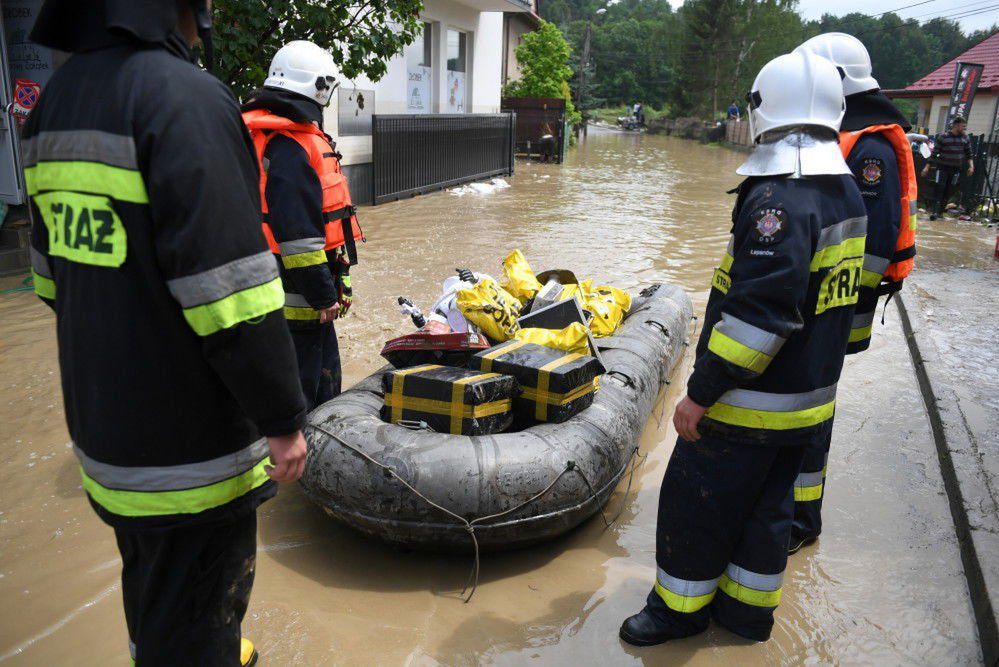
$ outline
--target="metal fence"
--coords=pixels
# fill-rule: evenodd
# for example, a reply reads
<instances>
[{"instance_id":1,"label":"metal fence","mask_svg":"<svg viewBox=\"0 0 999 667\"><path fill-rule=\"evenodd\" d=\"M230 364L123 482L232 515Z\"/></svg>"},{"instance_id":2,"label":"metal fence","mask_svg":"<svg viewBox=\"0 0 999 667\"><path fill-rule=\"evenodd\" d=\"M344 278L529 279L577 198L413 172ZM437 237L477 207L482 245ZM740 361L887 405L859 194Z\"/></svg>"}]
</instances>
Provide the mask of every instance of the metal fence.
<instances>
[{"instance_id":1,"label":"metal fence","mask_svg":"<svg viewBox=\"0 0 999 667\"><path fill-rule=\"evenodd\" d=\"M958 196L962 207L969 213L979 213L996 217L996 209L999 205L999 131L992 137L985 135L969 135L975 169L974 173L970 178L962 169L954 196ZM929 176L925 178L921 177L921 172L927 161L917 151L914 156L915 170L918 176L919 199L927 207L932 206L936 195L935 171L931 169Z\"/></svg>"},{"instance_id":2,"label":"metal fence","mask_svg":"<svg viewBox=\"0 0 999 667\"><path fill-rule=\"evenodd\" d=\"M374 203L378 204L490 177L514 174L513 150L516 118L514 113L492 114L374 115L372 132L374 175Z\"/></svg>"},{"instance_id":3,"label":"metal fence","mask_svg":"<svg viewBox=\"0 0 999 667\"><path fill-rule=\"evenodd\" d=\"M516 153L530 157L534 155L542 155L544 149L540 140L543 135L551 135L555 138L554 147L555 153L552 157L557 164L563 162L569 137L566 119L565 100L558 98L503 98L501 102L502 111L516 113Z\"/></svg>"}]
</instances>

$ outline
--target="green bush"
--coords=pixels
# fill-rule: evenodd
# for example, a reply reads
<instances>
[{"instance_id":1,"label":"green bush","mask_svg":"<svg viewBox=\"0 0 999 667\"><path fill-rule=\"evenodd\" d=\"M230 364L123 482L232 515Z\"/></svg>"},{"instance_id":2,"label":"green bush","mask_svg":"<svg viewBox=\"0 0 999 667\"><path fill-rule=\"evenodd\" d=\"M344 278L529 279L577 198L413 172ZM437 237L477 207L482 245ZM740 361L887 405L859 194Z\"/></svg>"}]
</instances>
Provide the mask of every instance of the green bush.
<instances>
[{"instance_id":1,"label":"green bush","mask_svg":"<svg viewBox=\"0 0 999 667\"><path fill-rule=\"evenodd\" d=\"M581 121L581 114L576 110L571 98L571 93L568 81L573 75L572 69L568 66L570 47L559 29L553 24L542 20L539 28L524 35L515 52L521 71L521 78L507 83L502 94L508 97L529 97L560 98L566 100L566 115L568 123L577 124Z\"/></svg>"}]
</instances>

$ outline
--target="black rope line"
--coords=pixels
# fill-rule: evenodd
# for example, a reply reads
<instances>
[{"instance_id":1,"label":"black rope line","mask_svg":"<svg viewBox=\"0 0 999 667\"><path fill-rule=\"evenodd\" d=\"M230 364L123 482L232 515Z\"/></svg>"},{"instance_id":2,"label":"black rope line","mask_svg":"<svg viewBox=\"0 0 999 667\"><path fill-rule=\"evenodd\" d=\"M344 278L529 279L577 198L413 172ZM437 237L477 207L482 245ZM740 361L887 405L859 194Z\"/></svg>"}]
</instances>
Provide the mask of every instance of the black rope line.
<instances>
[{"instance_id":1,"label":"black rope line","mask_svg":"<svg viewBox=\"0 0 999 667\"><path fill-rule=\"evenodd\" d=\"M530 498L515 506L501 512L477 518L470 521L435 502L415 488L392 468L382 463L326 428L315 424L308 424L307 427L317 430L327 435L348 449L384 471L386 475L397 480L407 489L428 504L463 524L471 539L474 551L474 561L465 585L460 594L466 605L472 598L477 588L481 569L480 548L475 531L476 526L511 514L525 507L547 495L564 475L572 471L576 472L586 484L590 494L581 504L585 504L599 495L584 472L572 460L568 461L565 468L543 489ZM612 519L608 520L602 506L598 508L606 529L616 522L627 506L636 469L642 465L647 458L647 454L639 454L639 448L635 447L618 476L618 480L630 464L629 479L621 509Z\"/></svg>"}]
</instances>

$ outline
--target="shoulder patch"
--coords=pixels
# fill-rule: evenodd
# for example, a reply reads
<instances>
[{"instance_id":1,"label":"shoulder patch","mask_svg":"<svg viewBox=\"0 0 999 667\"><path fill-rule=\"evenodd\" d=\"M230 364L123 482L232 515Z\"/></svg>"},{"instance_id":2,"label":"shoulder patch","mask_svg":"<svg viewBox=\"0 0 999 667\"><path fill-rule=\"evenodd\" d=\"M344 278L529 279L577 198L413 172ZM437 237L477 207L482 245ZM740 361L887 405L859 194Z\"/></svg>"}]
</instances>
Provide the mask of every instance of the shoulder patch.
<instances>
[{"instance_id":1,"label":"shoulder patch","mask_svg":"<svg viewBox=\"0 0 999 667\"><path fill-rule=\"evenodd\" d=\"M883 160L879 158L866 158L862 161L859 174L862 184L869 187L877 186L881 184L884 173L885 164Z\"/></svg>"},{"instance_id":2,"label":"shoulder patch","mask_svg":"<svg viewBox=\"0 0 999 667\"><path fill-rule=\"evenodd\" d=\"M781 207L764 207L756 210L751 216L754 226L754 237L757 242L763 245L773 245L780 242L783 237L787 219L787 212Z\"/></svg>"}]
</instances>

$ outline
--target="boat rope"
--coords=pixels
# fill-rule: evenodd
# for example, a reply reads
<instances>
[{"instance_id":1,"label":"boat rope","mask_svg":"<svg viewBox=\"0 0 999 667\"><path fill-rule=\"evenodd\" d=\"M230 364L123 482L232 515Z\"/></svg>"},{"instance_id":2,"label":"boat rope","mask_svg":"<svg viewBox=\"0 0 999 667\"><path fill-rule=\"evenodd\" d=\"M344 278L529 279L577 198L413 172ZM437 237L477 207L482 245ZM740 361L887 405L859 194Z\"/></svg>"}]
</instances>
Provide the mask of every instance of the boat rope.
<instances>
[{"instance_id":1,"label":"boat rope","mask_svg":"<svg viewBox=\"0 0 999 667\"><path fill-rule=\"evenodd\" d=\"M384 471L386 475L397 480L407 489L429 505L455 519L464 526L471 539L474 551L474 562L461 594L464 603L468 603L472 598L477 588L480 570L480 549L475 528L487 521L498 519L513 513L540 499L549 493L563 476L570 472L576 472L584 482L590 494L580 505L584 504L597 497L597 493L584 471L571 460L567 462L565 468L543 489L528 499L519 504L501 512L469 520L431 500L398 474L393 468L379 461L326 428L315 424L308 424L306 428L312 428L323 433L351 451ZM612 519L608 520L603 507L597 507L606 529L616 522L627 506L635 471L647 460L647 454L640 454L637 445L616 477L619 480L630 465L629 479L621 509Z\"/></svg>"}]
</instances>

